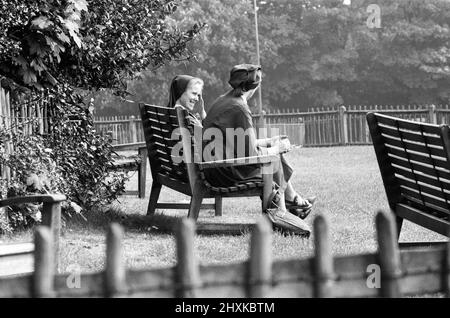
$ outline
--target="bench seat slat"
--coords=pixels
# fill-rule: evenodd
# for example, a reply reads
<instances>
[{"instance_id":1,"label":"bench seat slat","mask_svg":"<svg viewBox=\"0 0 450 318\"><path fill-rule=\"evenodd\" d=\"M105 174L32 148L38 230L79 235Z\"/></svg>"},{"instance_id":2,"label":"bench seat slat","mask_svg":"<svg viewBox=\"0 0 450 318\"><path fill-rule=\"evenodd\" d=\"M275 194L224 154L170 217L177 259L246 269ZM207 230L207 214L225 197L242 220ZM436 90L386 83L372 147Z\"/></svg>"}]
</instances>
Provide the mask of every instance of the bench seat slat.
<instances>
[{"instance_id":1,"label":"bench seat slat","mask_svg":"<svg viewBox=\"0 0 450 318\"><path fill-rule=\"evenodd\" d=\"M162 147L171 149L172 147L178 143L178 141L173 140L169 140L156 135L151 137L153 139L149 142L151 147Z\"/></svg>"},{"instance_id":2,"label":"bench seat slat","mask_svg":"<svg viewBox=\"0 0 450 318\"><path fill-rule=\"evenodd\" d=\"M439 136L435 135L432 136L428 135L422 135L419 133L415 133L403 131L400 131L394 128L380 126L381 133L405 140L413 141L416 142L420 142L426 144L442 146L442 142Z\"/></svg>"},{"instance_id":3,"label":"bench seat slat","mask_svg":"<svg viewBox=\"0 0 450 318\"><path fill-rule=\"evenodd\" d=\"M401 148L405 148L409 150L423 153L441 157L446 157L445 151L442 147L438 148L432 147L427 147L423 144L421 144L413 143L409 141L405 141L403 142L401 141L388 136L382 135L384 138L384 142L386 145L390 145Z\"/></svg>"},{"instance_id":4,"label":"bench seat slat","mask_svg":"<svg viewBox=\"0 0 450 318\"><path fill-rule=\"evenodd\" d=\"M157 132L161 134L163 133L168 135L169 136L168 138L170 139L170 136L173 131L178 128L178 126L174 124L175 125L168 124L156 123L152 121L148 121L145 130L149 132L153 133Z\"/></svg>"},{"instance_id":5,"label":"bench seat slat","mask_svg":"<svg viewBox=\"0 0 450 318\"><path fill-rule=\"evenodd\" d=\"M169 117L158 114L155 112L149 112L151 111L147 112L148 117L154 121L162 122L167 123L174 122L172 123L177 123L177 116L175 115L170 115L169 113Z\"/></svg>"},{"instance_id":6,"label":"bench seat slat","mask_svg":"<svg viewBox=\"0 0 450 318\"><path fill-rule=\"evenodd\" d=\"M409 159L415 161L416 161L434 166L440 167L446 169L450 168L448 162L439 157L431 157L427 154L419 154L408 152L402 149L398 149L390 147L388 147L387 151L391 154L396 156L401 157L407 160Z\"/></svg>"},{"instance_id":7,"label":"bench seat slat","mask_svg":"<svg viewBox=\"0 0 450 318\"><path fill-rule=\"evenodd\" d=\"M435 197L448 200L450 196L449 193L444 192L439 189L436 189L424 184L419 184L414 181L414 180L399 178L398 177L399 183L401 186L403 185L418 191L421 191L421 193L428 194Z\"/></svg>"},{"instance_id":8,"label":"bench seat slat","mask_svg":"<svg viewBox=\"0 0 450 318\"><path fill-rule=\"evenodd\" d=\"M151 149L149 154L154 155L158 155L161 153L169 155L172 154L173 149L173 145L171 145L168 141L167 144L163 144L159 142L155 142L150 144Z\"/></svg>"},{"instance_id":9,"label":"bench seat slat","mask_svg":"<svg viewBox=\"0 0 450 318\"><path fill-rule=\"evenodd\" d=\"M380 114L377 114L377 119L378 123L379 123L395 127L397 126L397 122L400 128L405 129L416 131L419 131L418 126L422 126L422 128L423 132L438 135L440 135L441 131L440 132L440 127L435 125L419 122L410 121L401 119L399 119L384 115Z\"/></svg>"},{"instance_id":10,"label":"bench seat slat","mask_svg":"<svg viewBox=\"0 0 450 318\"><path fill-rule=\"evenodd\" d=\"M178 178L186 176L186 171L183 166L169 165L169 164L162 161L161 160L161 165L160 167L165 171Z\"/></svg>"},{"instance_id":11,"label":"bench seat slat","mask_svg":"<svg viewBox=\"0 0 450 318\"><path fill-rule=\"evenodd\" d=\"M152 152L151 155L154 155L161 159L165 160L166 162L170 162L174 164L179 164L178 162L182 163L181 162L181 160L182 158L168 154L167 153L162 151L162 150L158 148Z\"/></svg>"},{"instance_id":12,"label":"bench seat slat","mask_svg":"<svg viewBox=\"0 0 450 318\"><path fill-rule=\"evenodd\" d=\"M397 204L396 210L400 216L405 218L415 223L420 224L442 235L447 235L450 224L448 220L444 220L435 216L430 215L426 213L419 209L410 206L405 204Z\"/></svg>"},{"instance_id":13,"label":"bench seat slat","mask_svg":"<svg viewBox=\"0 0 450 318\"><path fill-rule=\"evenodd\" d=\"M443 201L439 200L436 198L429 196L425 194L422 195L417 191L410 189L406 188L403 186L401 186L401 192L407 196L411 196L411 197L416 199L420 201L419 202L423 200L427 206L431 208L433 205L442 209L441 213L442 212L446 211L447 214L450 214L450 212L448 209L448 205Z\"/></svg>"},{"instance_id":14,"label":"bench seat slat","mask_svg":"<svg viewBox=\"0 0 450 318\"><path fill-rule=\"evenodd\" d=\"M146 104L145 112L146 113L153 113L166 114L177 117L176 116L176 110L173 108L169 108L157 105Z\"/></svg>"},{"instance_id":15,"label":"bench seat slat","mask_svg":"<svg viewBox=\"0 0 450 318\"><path fill-rule=\"evenodd\" d=\"M178 128L178 125L175 123L168 123L161 121L157 121L156 119L148 118L147 121L147 127L151 126L155 128L152 129L155 129L159 131L161 130L166 131L171 131Z\"/></svg>"},{"instance_id":16,"label":"bench seat slat","mask_svg":"<svg viewBox=\"0 0 450 318\"><path fill-rule=\"evenodd\" d=\"M148 128L148 127L144 129L144 132L147 131L147 133L151 136L155 135L166 139L170 141L172 136L170 131L164 128L154 127L156 126L150 126L153 128Z\"/></svg>"},{"instance_id":17,"label":"bench seat slat","mask_svg":"<svg viewBox=\"0 0 450 318\"><path fill-rule=\"evenodd\" d=\"M183 164L178 164L174 163L162 158L158 158L159 161L162 166L164 166L164 169L167 171L176 172L174 173L182 172L184 175L186 172L185 165Z\"/></svg>"},{"instance_id":18,"label":"bench seat slat","mask_svg":"<svg viewBox=\"0 0 450 318\"><path fill-rule=\"evenodd\" d=\"M397 167L393 167L396 174L398 174L410 179L414 180L416 177L417 181L425 183L433 186L440 187L442 183L447 189L450 188L450 181L440 178L440 180L436 180L438 179L427 175L418 174L414 174L410 171L402 169Z\"/></svg>"},{"instance_id":19,"label":"bench seat slat","mask_svg":"<svg viewBox=\"0 0 450 318\"><path fill-rule=\"evenodd\" d=\"M449 172L436 169L422 165L412 162L408 162L408 161L392 157L390 157L390 159L391 163L411 170L418 171L427 175L448 179L450 180L450 174Z\"/></svg>"}]
</instances>

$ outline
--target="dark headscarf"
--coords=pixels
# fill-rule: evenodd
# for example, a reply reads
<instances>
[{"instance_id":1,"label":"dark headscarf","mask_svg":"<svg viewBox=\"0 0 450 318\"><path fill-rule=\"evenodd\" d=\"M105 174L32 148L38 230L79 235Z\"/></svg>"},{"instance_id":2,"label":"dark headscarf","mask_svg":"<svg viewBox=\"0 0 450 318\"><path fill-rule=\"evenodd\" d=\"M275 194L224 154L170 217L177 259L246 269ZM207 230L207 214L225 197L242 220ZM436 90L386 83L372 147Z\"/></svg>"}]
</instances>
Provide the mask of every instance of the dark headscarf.
<instances>
[{"instance_id":1,"label":"dark headscarf","mask_svg":"<svg viewBox=\"0 0 450 318\"><path fill-rule=\"evenodd\" d=\"M261 66L257 65L249 64L241 64L233 67L230 73L230 78L229 83L234 89L241 88L246 91L256 88L261 82L261 75L257 72L261 70Z\"/></svg>"},{"instance_id":2,"label":"dark headscarf","mask_svg":"<svg viewBox=\"0 0 450 318\"><path fill-rule=\"evenodd\" d=\"M182 95L185 91L189 83L194 77L187 75L178 75L173 78L173 79L170 86L169 97L169 101L167 107L172 108L175 106L176 102Z\"/></svg>"}]
</instances>

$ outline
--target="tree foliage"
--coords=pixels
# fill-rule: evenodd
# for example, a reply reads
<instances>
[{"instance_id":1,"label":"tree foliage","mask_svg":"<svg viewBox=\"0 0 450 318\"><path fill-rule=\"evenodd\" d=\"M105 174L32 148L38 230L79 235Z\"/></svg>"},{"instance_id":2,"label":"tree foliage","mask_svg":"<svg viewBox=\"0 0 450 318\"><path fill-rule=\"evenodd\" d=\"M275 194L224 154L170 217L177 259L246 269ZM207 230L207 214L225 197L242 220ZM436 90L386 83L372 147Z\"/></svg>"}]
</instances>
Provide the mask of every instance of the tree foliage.
<instances>
[{"instance_id":1,"label":"tree foliage","mask_svg":"<svg viewBox=\"0 0 450 318\"><path fill-rule=\"evenodd\" d=\"M201 29L201 25L194 22L182 30L172 21L168 24L168 17L177 10L178 0L44 0L28 1L18 0L0 0L0 77L2 86L7 86L12 96L12 107L21 108L24 103L24 96L46 104L46 112L43 116L50 128L44 134L37 129L31 136L23 128L31 118L19 118L14 131L1 126L0 133L0 163L11 168L12 180L0 180L0 197L37 193L61 192L68 196L70 205L65 207L64 212L87 210L112 202L124 189L125 177L123 173L110 171L114 153L110 140L95 131L90 112L91 105L86 102L86 95L91 90L108 88L118 95L126 95L126 83L144 69L155 69L173 59L182 60L190 57L187 45ZM0 219L0 231L28 224L36 209L25 206L9 210L9 223ZM8 142L14 146L14 153L8 153L4 151Z\"/></svg>"},{"instance_id":2,"label":"tree foliage","mask_svg":"<svg viewBox=\"0 0 450 318\"><path fill-rule=\"evenodd\" d=\"M138 72L147 68L155 68L173 59L183 58L186 51L186 45L201 28L194 22L185 32L168 25L165 19L176 11L177 2L169 0L154 0L150 1L136 0L111 1L101 0L92 1L80 0L40 0L36 1L0 0L0 22L2 26L0 36L0 75L13 79L18 83L37 88L50 88L63 84L78 88L88 89L109 88L121 92L125 91L126 80L131 78Z\"/></svg>"}]
</instances>

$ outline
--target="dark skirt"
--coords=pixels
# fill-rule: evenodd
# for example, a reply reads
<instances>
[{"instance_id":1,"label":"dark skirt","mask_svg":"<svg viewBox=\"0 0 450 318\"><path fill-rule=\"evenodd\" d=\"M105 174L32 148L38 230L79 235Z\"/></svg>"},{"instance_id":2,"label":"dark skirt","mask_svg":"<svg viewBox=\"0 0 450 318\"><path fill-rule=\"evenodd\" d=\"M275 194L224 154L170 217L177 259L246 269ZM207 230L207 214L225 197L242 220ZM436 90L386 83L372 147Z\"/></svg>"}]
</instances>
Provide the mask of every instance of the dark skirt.
<instances>
[{"instance_id":1,"label":"dark skirt","mask_svg":"<svg viewBox=\"0 0 450 318\"><path fill-rule=\"evenodd\" d=\"M257 182L262 181L262 177L263 169L261 165L247 165L245 166L204 169L205 177L212 186L219 187L227 187L236 186L248 182ZM280 159L274 162L273 169L273 179L275 184L282 189L286 189L287 183L291 177L293 172L292 168L286 160L283 155L280 155Z\"/></svg>"}]
</instances>

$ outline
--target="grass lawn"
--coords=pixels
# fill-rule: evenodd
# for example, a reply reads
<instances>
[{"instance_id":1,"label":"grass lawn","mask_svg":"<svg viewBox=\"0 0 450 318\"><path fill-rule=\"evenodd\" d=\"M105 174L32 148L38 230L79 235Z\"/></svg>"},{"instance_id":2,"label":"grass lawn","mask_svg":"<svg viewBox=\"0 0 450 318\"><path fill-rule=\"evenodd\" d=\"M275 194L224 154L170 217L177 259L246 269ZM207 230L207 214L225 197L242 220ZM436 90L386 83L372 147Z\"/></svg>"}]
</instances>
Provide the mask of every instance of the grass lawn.
<instances>
[{"instance_id":1,"label":"grass lawn","mask_svg":"<svg viewBox=\"0 0 450 318\"><path fill-rule=\"evenodd\" d=\"M353 146L349 147L312 148L297 149L287 155L288 160L292 163L296 171L293 177L293 185L303 196L316 195L318 200L313 211L307 220L311 225L315 216L319 214L325 215L330 225L334 255L344 255L362 253L372 253L376 251L376 242L374 226L374 217L377 210L389 208L372 146ZM61 270L65 272L70 266L77 265L85 272L101 271L104 263L105 237L107 224L112 221L120 222L125 228L124 248L127 265L133 268L173 266L176 262L174 237L169 233L165 233L154 227L145 216L148 202L148 194L146 200L128 196L121 197L120 202L112 204L107 213L90 213L86 216L90 222L70 220L62 232L61 251L62 255ZM201 264L242 262L248 258L250 237L248 232L238 236L222 235L201 235L196 237L196 247ZM225 199L223 204L224 216L220 218L214 217L214 211L204 210L200 212L199 222L205 223L228 222L254 223L261 214L259 197L236 199ZM303 239L297 236L285 236L275 233L273 240L273 255L275 259L306 258L313 254L313 238ZM447 238L405 221L400 241L443 240ZM162 202L189 202L189 198L164 187L161 194ZM8 237L0 238L3 242L31 238L31 231ZM156 212L177 217L187 216L187 211L166 210ZM132 190L137 187L137 176L133 176L128 186ZM148 170L147 190L151 188L151 174Z\"/></svg>"}]
</instances>

